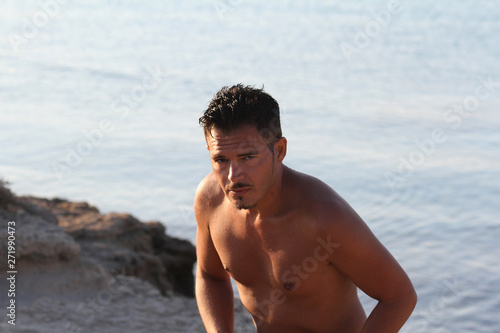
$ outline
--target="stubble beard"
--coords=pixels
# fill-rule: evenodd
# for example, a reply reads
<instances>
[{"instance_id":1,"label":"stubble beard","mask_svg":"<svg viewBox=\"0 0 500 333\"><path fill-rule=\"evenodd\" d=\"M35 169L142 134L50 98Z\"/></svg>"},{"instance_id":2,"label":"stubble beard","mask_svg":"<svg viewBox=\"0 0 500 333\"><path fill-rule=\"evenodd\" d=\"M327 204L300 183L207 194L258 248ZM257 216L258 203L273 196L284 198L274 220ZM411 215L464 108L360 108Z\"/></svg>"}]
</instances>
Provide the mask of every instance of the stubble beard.
<instances>
[{"instance_id":1,"label":"stubble beard","mask_svg":"<svg viewBox=\"0 0 500 333\"><path fill-rule=\"evenodd\" d=\"M241 202L243 199L242 197L238 197L238 202L235 203L235 207L239 210L249 210L255 207L256 207L257 203L255 203L251 205L245 205Z\"/></svg>"},{"instance_id":2,"label":"stubble beard","mask_svg":"<svg viewBox=\"0 0 500 333\"><path fill-rule=\"evenodd\" d=\"M256 201L254 204L244 204L244 197L242 196L237 196L232 199L228 199L234 206L236 208L239 210L248 210L253 208L256 207L257 203ZM232 189L235 189L248 186L249 185L241 184L237 184L232 187ZM232 190L229 187L228 191Z\"/></svg>"}]
</instances>

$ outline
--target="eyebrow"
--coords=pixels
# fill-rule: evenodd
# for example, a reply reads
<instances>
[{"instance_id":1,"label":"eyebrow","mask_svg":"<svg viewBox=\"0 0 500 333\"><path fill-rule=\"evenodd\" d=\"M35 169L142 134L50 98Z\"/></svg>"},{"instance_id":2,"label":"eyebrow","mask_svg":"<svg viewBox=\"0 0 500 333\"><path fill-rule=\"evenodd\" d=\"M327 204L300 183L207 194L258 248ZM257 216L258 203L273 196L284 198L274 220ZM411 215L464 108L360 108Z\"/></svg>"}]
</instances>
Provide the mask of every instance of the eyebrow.
<instances>
[{"instance_id":1,"label":"eyebrow","mask_svg":"<svg viewBox=\"0 0 500 333\"><path fill-rule=\"evenodd\" d=\"M259 153L256 151L252 151L250 152L236 155L238 156L236 157L244 157L249 156L256 155Z\"/></svg>"},{"instance_id":2,"label":"eyebrow","mask_svg":"<svg viewBox=\"0 0 500 333\"><path fill-rule=\"evenodd\" d=\"M258 152L256 151L251 151L246 153L238 154L237 157L242 157L258 155ZM214 160L218 159L225 158L226 158L226 156L221 154L217 154L210 158Z\"/></svg>"},{"instance_id":3,"label":"eyebrow","mask_svg":"<svg viewBox=\"0 0 500 333\"><path fill-rule=\"evenodd\" d=\"M225 158L225 156L223 155L219 155L221 154L217 155L211 156L211 159L215 160L218 159Z\"/></svg>"}]
</instances>

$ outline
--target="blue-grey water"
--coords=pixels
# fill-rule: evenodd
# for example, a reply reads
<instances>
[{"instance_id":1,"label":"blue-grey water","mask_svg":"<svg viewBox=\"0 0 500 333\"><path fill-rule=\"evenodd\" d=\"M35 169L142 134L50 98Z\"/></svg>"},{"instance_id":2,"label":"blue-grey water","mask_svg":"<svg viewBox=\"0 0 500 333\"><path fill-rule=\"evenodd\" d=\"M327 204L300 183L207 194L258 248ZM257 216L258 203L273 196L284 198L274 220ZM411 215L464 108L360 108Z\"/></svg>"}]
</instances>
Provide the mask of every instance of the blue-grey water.
<instances>
[{"instance_id":1,"label":"blue-grey water","mask_svg":"<svg viewBox=\"0 0 500 333\"><path fill-rule=\"evenodd\" d=\"M0 176L9 181L15 193L88 201L104 211L130 212L142 220L161 220L171 234L195 241L195 223L192 208L194 191L200 179L211 170L198 118L218 88L240 82L263 87L281 103L283 131L289 143L286 165L321 178L349 201L410 275L419 295L419 303L403 332L500 332L500 243L500 113L500 5L496 0L432 1L271 1L216 0L202 1L3 0L0 6ZM363 304L368 312L375 302L362 294Z\"/></svg>"}]
</instances>

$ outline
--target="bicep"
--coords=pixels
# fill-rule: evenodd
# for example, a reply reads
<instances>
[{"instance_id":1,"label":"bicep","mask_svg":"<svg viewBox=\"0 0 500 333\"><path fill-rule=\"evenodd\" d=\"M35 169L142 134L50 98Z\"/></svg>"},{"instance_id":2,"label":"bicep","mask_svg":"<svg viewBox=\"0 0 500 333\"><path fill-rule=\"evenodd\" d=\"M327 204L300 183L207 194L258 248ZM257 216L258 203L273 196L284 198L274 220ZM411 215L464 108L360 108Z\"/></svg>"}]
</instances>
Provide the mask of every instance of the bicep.
<instances>
[{"instance_id":1,"label":"bicep","mask_svg":"<svg viewBox=\"0 0 500 333\"><path fill-rule=\"evenodd\" d=\"M209 219L206 212L200 202L195 199L195 214L197 222L196 248L197 256L197 267L198 273L209 276L216 279L225 280L230 279L227 273L224 269L219 256L212 240L209 227Z\"/></svg>"},{"instance_id":2,"label":"bicep","mask_svg":"<svg viewBox=\"0 0 500 333\"><path fill-rule=\"evenodd\" d=\"M227 273L224 269L219 256L214 246L208 230L203 230L204 228L198 227L197 236L197 260L198 272L204 274L208 274L210 277L225 280L230 279Z\"/></svg>"}]
</instances>

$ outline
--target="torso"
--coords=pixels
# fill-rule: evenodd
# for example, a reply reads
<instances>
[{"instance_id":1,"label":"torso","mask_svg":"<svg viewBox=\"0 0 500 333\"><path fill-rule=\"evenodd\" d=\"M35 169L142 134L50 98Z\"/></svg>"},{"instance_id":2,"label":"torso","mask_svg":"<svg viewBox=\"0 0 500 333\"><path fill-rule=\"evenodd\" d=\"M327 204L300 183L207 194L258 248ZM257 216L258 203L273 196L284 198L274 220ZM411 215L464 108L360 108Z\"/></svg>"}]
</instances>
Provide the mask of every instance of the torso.
<instances>
[{"instance_id":1,"label":"torso","mask_svg":"<svg viewBox=\"0 0 500 333\"><path fill-rule=\"evenodd\" d=\"M220 191L218 203L214 206L209 224L212 240L224 267L237 283L241 301L253 316L258 332L288 333L301 332L360 332L366 317L358 299L356 286L331 263L328 258L329 251L334 251L331 235L325 234L324 223L335 223L335 217L325 220L318 211L318 206L314 197L318 195L318 191L334 196L335 192L316 187L326 186L289 169L289 193L301 193L297 195L288 194L289 208L282 214L266 220L249 220L246 211L236 210L233 205L223 198L224 194Z\"/></svg>"}]
</instances>

